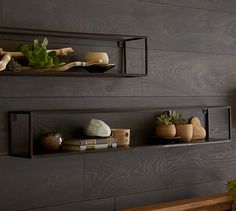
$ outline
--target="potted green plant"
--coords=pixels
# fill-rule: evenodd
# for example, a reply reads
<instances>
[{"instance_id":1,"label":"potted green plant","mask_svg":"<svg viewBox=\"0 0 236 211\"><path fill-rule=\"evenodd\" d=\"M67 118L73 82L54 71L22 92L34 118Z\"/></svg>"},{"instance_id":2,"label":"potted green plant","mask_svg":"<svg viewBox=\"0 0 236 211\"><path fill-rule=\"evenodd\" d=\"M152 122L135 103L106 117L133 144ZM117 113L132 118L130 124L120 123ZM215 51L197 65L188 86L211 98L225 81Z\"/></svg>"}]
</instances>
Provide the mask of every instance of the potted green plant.
<instances>
[{"instance_id":1,"label":"potted green plant","mask_svg":"<svg viewBox=\"0 0 236 211\"><path fill-rule=\"evenodd\" d=\"M232 194L233 202L231 209L231 211L236 211L236 179L231 179L233 180L229 180L226 185L227 188L230 192Z\"/></svg>"},{"instance_id":2,"label":"potted green plant","mask_svg":"<svg viewBox=\"0 0 236 211\"><path fill-rule=\"evenodd\" d=\"M172 124L174 124L176 128L176 136L181 137L181 140L185 142L190 142L192 140L193 132L193 126L192 124L188 124L188 120L184 119L181 114L176 112L177 111L169 111L169 117L170 115L171 119Z\"/></svg>"},{"instance_id":3,"label":"potted green plant","mask_svg":"<svg viewBox=\"0 0 236 211\"><path fill-rule=\"evenodd\" d=\"M174 137L176 134L176 130L175 126L171 121L171 117L168 112L166 112L161 115L157 117L157 123L155 131L157 137L160 138L165 138Z\"/></svg>"}]
</instances>

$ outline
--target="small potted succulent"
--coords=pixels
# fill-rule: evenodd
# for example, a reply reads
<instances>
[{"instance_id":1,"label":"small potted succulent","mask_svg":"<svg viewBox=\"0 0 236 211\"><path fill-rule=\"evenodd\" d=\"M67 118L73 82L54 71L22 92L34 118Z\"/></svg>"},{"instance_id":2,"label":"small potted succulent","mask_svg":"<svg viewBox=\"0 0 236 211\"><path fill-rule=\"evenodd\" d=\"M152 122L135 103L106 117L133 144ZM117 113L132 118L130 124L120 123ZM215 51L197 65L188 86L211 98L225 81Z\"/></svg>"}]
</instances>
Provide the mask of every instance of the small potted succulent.
<instances>
[{"instance_id":1,"label":"small potted succulent","mask_svg":"<svg viewBox=\"0 0 236 211\"><path fill-rule=\"evenodd\" d=\"M170 116L168 112L166 112L164 113L158 117L157 118L157 123L155 131L157 137L160 138L167 138L174 137L176 134L176 130L175 126L171 121L172 117Z\"/></svg>"},{"instance_id":2,"label":"small potted succulent","mask_svg":"<svg viewBox=\"0 0 236 211\"><path fill-rule=\"evenodd\" d=\"M175 111L169 111L169 117L170 115L171 119L172 124L174 124L176 128L176 136L181 137L181 140L185 142L190 142L192 140L193 132L193 126L192 124L188 124L188 121L182 117L183 116Z\"/></svg>"}]
</instances>

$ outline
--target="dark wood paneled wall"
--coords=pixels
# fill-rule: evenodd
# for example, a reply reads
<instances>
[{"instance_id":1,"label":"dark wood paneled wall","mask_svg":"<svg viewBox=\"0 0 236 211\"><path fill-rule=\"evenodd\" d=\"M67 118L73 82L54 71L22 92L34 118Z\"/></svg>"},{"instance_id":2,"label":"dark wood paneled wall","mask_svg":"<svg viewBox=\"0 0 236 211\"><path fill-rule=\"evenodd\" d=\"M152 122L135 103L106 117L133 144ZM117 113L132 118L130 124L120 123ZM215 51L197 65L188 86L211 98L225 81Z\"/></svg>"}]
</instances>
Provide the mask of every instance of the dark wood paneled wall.
<instances>
[{"instance_id":1,"label":"dark wood paneled wall","mask_svg":"<svg viewBox=\"0 0 236 211\"><path fill-rule=\"evenodd\" d=\"M149 35L149 76L142 78L115 78L31 77L0 77L0 155L0 210L9 211L28 210L47 211L58 210L62 211L83 210L111 210L185 198L195 196L221 192L225 191L225 182L229 179L236 177L234 166L236 162L235 126L236 108L235 94L236 88L236 35L235 31L236 23L236 2L232 0L202 0L198 1L190 0L102 0L98 1L94 0L47 0L37 1L23 0L19 1L15 0L0 0L0 27L5 26L70 31ZM233 113L233 142L221 144L160 149L154 147L148 148L132 149L125 151L27 160L8 156L8 131L7 111L17 110L101 108L192 106L201 106L203 105L231 105ZM23 41L21 37L8 37L0 35L0 47L13 50ZM80 52L80 46L72 40L49 40L52 47L70 45Z\"/></svg>"}]
</instances>

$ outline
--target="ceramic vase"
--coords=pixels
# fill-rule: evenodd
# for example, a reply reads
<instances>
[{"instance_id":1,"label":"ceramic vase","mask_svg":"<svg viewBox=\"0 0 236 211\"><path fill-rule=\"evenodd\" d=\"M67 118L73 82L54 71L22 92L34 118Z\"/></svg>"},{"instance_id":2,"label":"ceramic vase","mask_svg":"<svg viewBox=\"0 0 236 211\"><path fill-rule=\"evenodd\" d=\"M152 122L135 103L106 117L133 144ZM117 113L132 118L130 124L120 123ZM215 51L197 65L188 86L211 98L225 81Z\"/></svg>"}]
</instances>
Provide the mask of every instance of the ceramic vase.
<instances>
[{"instance_id":1,"label":"ceramic vase","mask_svg":"<svg viewBox=\"0 0 236 211\"><path fill-rule=\"evenodd\" d=\"M193 125L191 124L182 124L178 125L175 125L176 129L176 136L181 137L181 140L184 142L190 142L192 140L193 134Z\"/></svg>"},{"instance_id":2,"label":"ceramic vase","mask_svg":"<svg viewBox=\"0 0 236 211\"><path fill-rule=\"evenodd\" d=\"M173 125L157 125L155 131L155 133L158 138L165 138L174 137L176 134L176 130L175 125L171 124Z\"/></svg>"}]
</instances>

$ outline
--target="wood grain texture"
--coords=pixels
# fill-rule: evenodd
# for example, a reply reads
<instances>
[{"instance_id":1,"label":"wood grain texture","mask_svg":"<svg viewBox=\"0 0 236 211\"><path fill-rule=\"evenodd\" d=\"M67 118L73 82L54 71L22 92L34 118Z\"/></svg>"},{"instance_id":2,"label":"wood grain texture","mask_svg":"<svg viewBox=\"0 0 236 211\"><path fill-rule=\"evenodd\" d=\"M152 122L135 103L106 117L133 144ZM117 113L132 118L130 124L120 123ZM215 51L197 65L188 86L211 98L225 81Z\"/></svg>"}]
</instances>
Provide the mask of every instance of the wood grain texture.
<instances>
[{"instance_id":1,"label":"wood grain texture","mask_svg":"<svg viewBox=\"0 0 236 211\"><path fill-rule=\"evenodd\" d=\"M231 166L234 165L236 157L235 144L217 144L210 146L188 146L187 151L179 148L166 149L144 148L130 150L128 154L124 152L104 153L89 155L85 155L85 199L93 199L105 197L111 195L116 196L140 192L146 192L156 190L160 190L171 189L189 186L196 184L200 184L230 179L235 173Z\"/></svg>"},{"instance_id":2,"label":"wood grain texture","mask_svg":"<svg viewBox=\"0 0 236 211\"><path fill-rule=\"evenodd\" d=\"M178 50L223 53L235 53L236 46L234 40L235 36L234 29L236 22L234 15L194 9L190 8L176 7L159 4L151 4L148 2L142 2L134 0L128 1L117 1L113 0L108 2L104 1L96 1L92 0L86 1L79 1L71 0L66 2L53 0L47 1L43 7L40 3L35 3L31 4L28 0L23 0L21 3L22 7L17 8L17 13L11 14L17 4L17 0L3 0L3 26L10 26L48 29L57 30L62 29L66 31L95 32L103 33L138 34L148 35L151 49L152 48ZM42 14L47 17L47 21L43 21ZM27 14L23 18L20 14ZM66 16L61 14L67 14Z\"/></svg>"},{"instance_id":3,"label":"wood grain texture","mask_svg":"<svg viewBox=\"0 0 236 211\"><path fill-rule=\"evenodd\" d=\"M27 210L24 211L76 211L95 211L93 210L100 211L113 211L115 210L114 205L114 199L102 199L100 200L91 201L87 201L76 203L72 203L65 205L50 206L50 207Z\"/></svg>"},{"instance_id":4,"label":"wood grain texture","mask_svg":"<svg viewBox=\"0 0 236 211\"><path fill-rule=\"evenodd\" d=\"M205 54L193 53L164 51L150 51L149 56L149 73L148 77L143 78L143 95L146 96L212 96L235 95L235 84L236 76L235 71L236 67L235 56L231 55L221 55Z\"/></svg>"},{"instance_id":5,"label":"wood grain texture","mask_svg":"<svg viewBox=\"0 0 236 211\"><path fill-rule=\"evenodd\" d=\"M40 2L26 0L22 0L20 8L18 0L0 0L4 4L1 13L3 26L26 27L55 30L107 33L149 35L149 49L158 49L149 51L149 64L150 74L148 78L139 79L85 78L0 77L0 154L8 154L8 130L7 110L56 109L149 107L154 107L210 105L233 105L233 136L234 142L236 137L235 122L236 117L235 84L235 56L236 52L235 31L236 18L235 13L235 2L231 0L227 1L217 0L184 1L158 0L161 4L141 0L120 1L92 0L80 1L72 0L64 1L52 0ZM91 154L83 156L75 156L37 159L33 161L1 156L0 161L0 210L11 211L46 207L43 210L87 210L97 208L114 209L112 197L117 197L115 209L128 207L161 201L167 201L201 195L208 191L214 193L224 191L226 181L234 177L236 173L233 167L236 160L236 144L232 143L196 146L186 148L158 149L154 148L136 149L131 149L130 153L122 152ZM11 36L0 41L0 45L8 49L13 49L24 40L30 39ZM66 40L55 39L53 45L58 46L73 44L79 50L79 42L72 39ZM96 199L110 197L96 202L82 202L85 199ZM66 205L65 204L78 201L83 203L75 203ZM82 158L86 158L84 167ZM86 181L83 185L83 176Z\"/></svg>"},{"instance_id":6,"label":"wood grain texture","mask_svg":"<svg viewBox=\"0 0 236 211\"><path fill-rule=\"evenodd\" d=\"M83 200L83 164L81 156L69 156L65 157L37 159L33 161L28 159L9 157L1 157L0 162L1 169L0 170L1 179L0 194L0 210L9 211L26 209L45 206L49 206L54 204L74 202Z\"/></svg>"},{"instance_id":7,"label":"wood grain texture","mask_svg":"<svg viewBox=\"0 0 236 211\"><path fill-rule=\"evenodd\" d=\"M193 185L191 185L187 187L175 188L171 189L160 190L142 193L138 193L129 195L125 195L116 197L116 204L117 210L125 209L135 207L143 206L152 204L161 203L178 200L182 199L193 198L191 197L201 196L220 193L226 191L225 189L225 185L226 181L220 181L216 182L208 183Z\"/></svg>"},{"instance_id":8,"label":"wood grain texture","mask_svg":"<svg viewBox=\"0 0 236 211\"><path fill-rule=\"evenodd\" d=\"M145 2L166 4L172 6L183 6L183 7L199 9L208 10L217 12L230 13L235 14L236 5L234 0L230 0L226 1L222 0L197 0L199 1L191 0L180 0L176 1L172 0L140 0L138 1L143 1Z\"/></svg>"},{"instance_id":9,"label":"wood grain texture","mask_svg":"<svg viewBox=\"0 0 236 211\"><path fill-rule=\"evenodd\" d=\"M145 206L128 209L122 210L125 211L174 211L178 210L185 211L204 211L209 210L222 211L226 211L230 210L232 206L233 200L232 194L231 194L227 192L221 194L209 195L208 194L205 196L197 197L186 199L174 201L166 203L156 204Z\"/></svg>"}]
</instances>

